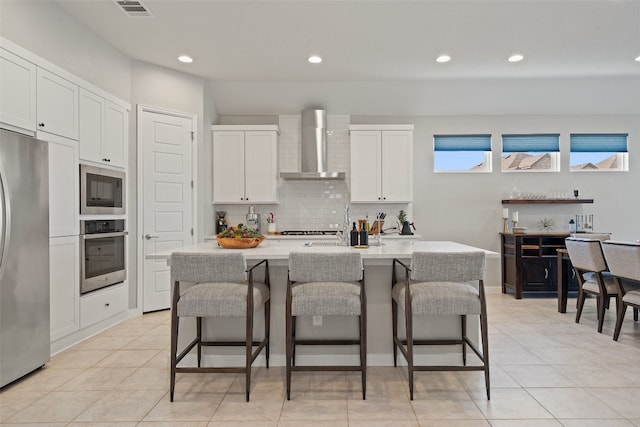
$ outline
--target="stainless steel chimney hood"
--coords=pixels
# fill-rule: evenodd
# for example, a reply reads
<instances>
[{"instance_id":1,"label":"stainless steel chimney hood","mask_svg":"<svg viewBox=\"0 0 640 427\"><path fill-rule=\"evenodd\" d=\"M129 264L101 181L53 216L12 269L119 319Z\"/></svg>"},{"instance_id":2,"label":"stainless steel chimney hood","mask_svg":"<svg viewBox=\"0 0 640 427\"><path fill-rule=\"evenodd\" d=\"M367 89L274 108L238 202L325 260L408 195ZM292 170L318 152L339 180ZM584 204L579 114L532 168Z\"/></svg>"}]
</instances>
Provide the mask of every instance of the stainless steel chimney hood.
<instances>
[{"instance_id":1,"label":"stainless steel chimney hood","mask_svg":"<svg viewBox=\"0 0 640 427\"><path fill-rule=\"evenodd\" d=\"M345 180L345 172L331 172L327 170L326 114L326 110L303 110L301 114L301 172L283 172L279 175L286 180Z\"/></svg>"}]
</instances>

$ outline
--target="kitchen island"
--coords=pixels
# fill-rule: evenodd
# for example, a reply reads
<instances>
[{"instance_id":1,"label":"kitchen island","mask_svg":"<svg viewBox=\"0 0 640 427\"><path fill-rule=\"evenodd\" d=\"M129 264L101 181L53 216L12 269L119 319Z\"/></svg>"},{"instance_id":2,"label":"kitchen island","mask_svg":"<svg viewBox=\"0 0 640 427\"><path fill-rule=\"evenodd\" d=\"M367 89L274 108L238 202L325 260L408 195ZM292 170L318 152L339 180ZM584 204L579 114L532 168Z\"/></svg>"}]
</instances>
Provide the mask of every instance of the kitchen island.
<instances>
[{"instance_id":1,"label":"kitchen island","mask_svg":"<svg viewBox=\"0 0 640 427\"><path fill-rule=\"evenodd\" d=\"M273 366L283 366L285 361L284 355L285 303L288 257L292 251L319 252L344 252L358 251L362 254L365 273L365 283L367 295L368 364L372 366L389 366L393 364L391 320L391 295L392 259L397 258L408 262L415 251L447 252L483 250L487 257L487 264L494 259L499 259L498 253L450 241L418 241L410 239L386 239L382 238L382 246L373 246L363 249L337 245L332 241L310 239L306 240L286 240L266 239L258 248L235 250L244 253L249 266L264 258L269 260L271 287L271 344L270 361ZM311 318L299 317L297 331L297 336L346 338L357 336L357 321L352 319L325 317L314 325ZM344 349L302 346L297 351L297 360L302 364L321 364L326 363L357 364L358 352L357 347L346 354ZM435 316L428 319L429 328L424 337L450 338L459 335L460 321L458 316ZM236 337L228 331L244 331L244 318L226 318L215 323L204 321L203 333L225 338ZM421 357L429 363L456 363L460 358L460 346L431 346ZM183 252L215 252L232 250L219 248L214 240L173 250ZM243 357L238 349L230 349L226 356L203 355L207 363L220 363L220 357L225 358L224 363L229 363L228 358L235 358L241 365ZM181 321L181 346L195 335L194 322ZM478 318L469 317L468 322L469 338L478 341ZM172 250L149 255L147 259L154 259L169 263ZM257 335L263 332L262 315L257 313L255 329ZM404 333L401 321L400 333ZM424 336L416 334L416 339ZM399 362L405 362L400 356Z\"/></svg>"}]
</instances>

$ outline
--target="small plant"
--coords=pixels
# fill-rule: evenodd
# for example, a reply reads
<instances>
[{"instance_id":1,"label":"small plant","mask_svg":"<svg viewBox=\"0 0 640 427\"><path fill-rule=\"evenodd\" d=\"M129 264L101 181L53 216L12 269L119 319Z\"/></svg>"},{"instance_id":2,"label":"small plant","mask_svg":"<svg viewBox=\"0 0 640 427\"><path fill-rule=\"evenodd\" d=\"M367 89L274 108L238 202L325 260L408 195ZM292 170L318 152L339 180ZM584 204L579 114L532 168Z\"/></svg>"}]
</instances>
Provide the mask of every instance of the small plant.
<instances>
[{"instance_id":1,"label":"small plant","mask_svg":"<svg viewBox=\"0 0 640 427\"><path fill-rule=\"evenodd\" d=\"M397 218L401 225L406 221L407 221L407 218L405 210L401 209L398 214Z\"/></svg>"},{"instance_id":2,"label":"small plant","mask_svg":"<svg viewBox=\"0 0 640 427\"><path fill-rule=\"evenodd\" d=\"M264 237L256 230L248 227L243 224L239 224L235 227L230 227L218 234L218 237L227 238L255 238Z\"/></svg>"}]
</instances>

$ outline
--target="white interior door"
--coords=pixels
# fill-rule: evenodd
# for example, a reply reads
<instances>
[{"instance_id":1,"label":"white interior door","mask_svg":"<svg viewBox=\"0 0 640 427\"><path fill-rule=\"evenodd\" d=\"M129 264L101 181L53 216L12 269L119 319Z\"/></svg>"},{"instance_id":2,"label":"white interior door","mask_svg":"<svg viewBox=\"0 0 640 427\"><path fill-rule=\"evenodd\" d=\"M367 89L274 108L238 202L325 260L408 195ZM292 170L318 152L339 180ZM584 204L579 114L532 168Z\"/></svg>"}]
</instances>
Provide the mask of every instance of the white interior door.
<instances>
[{"instance_id":1,"label":"white interior door","mask_svg":"<svg viewBox=\"0 0 640 427\"><path fill-rule=\"evenodd\" d=\"M193 175L192 154L194 119L147 111L143 111L141 120L143 152L142 167L142 213L143 223L141 236L143 249L143 313L168 308L170 304L170 273L169 268L164 261L147 260L145 255L193 244L193 189L191 184Z\"/></svg>"}]
</instances>

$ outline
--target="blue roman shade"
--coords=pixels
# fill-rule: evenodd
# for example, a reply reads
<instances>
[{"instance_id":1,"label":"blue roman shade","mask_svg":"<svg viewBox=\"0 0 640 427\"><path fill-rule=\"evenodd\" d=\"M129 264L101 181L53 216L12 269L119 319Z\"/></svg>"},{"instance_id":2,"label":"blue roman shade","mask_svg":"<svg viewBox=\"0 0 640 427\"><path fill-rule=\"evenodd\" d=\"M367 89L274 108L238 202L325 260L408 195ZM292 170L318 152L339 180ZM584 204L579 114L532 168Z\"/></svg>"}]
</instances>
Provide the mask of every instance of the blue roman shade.
<instances>
[{"instance_id":1,"label":"blue roman shade","mask_svg":"<svg viewBox=\"0 0 640 427\"><path fill-rule=\"evenodd\" d=\"M507 153L514 152L559 152L559 134L506 134L502 136L502 151Z\"/></svg>"},{"instance_id":2,"label":"blue roman shade","mask_svg":"<svg viewBox=\"0 0 640 427\"><path fill-rule=\"evenodd\" d=\"M570 152L627 152L627 144L628 134L570 134Z\"/></svg>"},{"instance_id":3,"label":"blue roman shade","mask_svg":"<svg viewBox=\"0 0 640 427\"><path fill-rule=\"evenodd\" d=\"M472 135L434 135L434 151L491 151L491 135L485 134L476 134Z\"/></svg>"}]
</instances>

